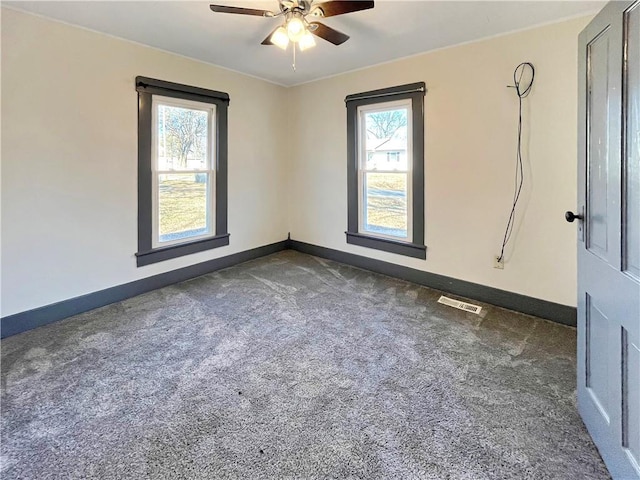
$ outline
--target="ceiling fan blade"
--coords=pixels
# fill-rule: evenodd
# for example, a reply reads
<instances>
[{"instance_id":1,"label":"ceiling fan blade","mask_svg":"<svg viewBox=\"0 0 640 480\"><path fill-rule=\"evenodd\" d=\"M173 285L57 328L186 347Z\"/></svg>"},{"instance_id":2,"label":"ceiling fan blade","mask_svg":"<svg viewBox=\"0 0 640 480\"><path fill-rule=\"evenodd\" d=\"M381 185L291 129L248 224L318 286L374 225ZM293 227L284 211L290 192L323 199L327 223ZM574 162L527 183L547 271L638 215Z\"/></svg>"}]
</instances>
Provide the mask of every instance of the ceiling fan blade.
<instances>
[{"instance_id":1,"label":"ceiling fan blade","mask_svg":"<svg viewBox=\"0 0 640 480\"><path fill-rule=\"evenodd\" d=\"M374 8L374 1L352 0L332 0L326 2L313 5L311 13L317 16L329 17L364 10Z\"/></svg>"},{"instance_id":2,"label":"ceiling fan blade","mask_svg":"<svg viewBox=\"0 0 640 480\"><path fill-rule=\"evenodd\" d=\"M275 13L268 11L264 10L247 8L219 5L211 4L210 8L213 12L222 13L227 13L249 15L265 17L273 17Z\"/></svg>"},{"instance_id":3,"label":"ceiling fan blade","mask_svg":"<svg viewBox=\"0 0 640 480\"><path fill-rule=\"evenodd\" d=\"M272 41L271 43L271 38L272 36L279 27L276 27L273 31L269 33L269 35L260 43L263 45L273 45Z\"/></svg>"},{"instance_id":4,"label":"ceiling fan blade","mask_svg":"<svg viewBox=\"0 0 640 480\"><path fill-rule=\"evenodd\" d=\"M347 41L350 37L347 35L332 28L318 22L310 22L310 25L315 26L315 28L310 30L313 34L335 45L339 45Z\"/></svg>"}]
</instances>

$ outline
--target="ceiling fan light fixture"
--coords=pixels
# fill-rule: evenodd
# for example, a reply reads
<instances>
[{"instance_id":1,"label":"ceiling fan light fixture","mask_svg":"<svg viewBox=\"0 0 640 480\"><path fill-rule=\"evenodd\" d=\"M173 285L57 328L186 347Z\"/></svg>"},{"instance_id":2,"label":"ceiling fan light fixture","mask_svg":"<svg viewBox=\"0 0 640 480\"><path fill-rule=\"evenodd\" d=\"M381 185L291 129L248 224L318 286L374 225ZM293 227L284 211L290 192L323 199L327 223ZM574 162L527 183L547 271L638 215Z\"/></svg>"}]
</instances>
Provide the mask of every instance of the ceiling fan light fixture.
<instances>
[{"instance_id":1,"label":"ceiling fan light fixture","mask_svg":"<svg viewBox=\"0 0 640 480\"><path fill-rule=\"evenodd\" d=\"M295 60L296 44L299 43L301 51L314 47L316 43L316 36L334 45L340 45L349 39L349 36L322 23L315 21L309 21L309 19L331 17L374 8L374 0L278 0L278 10L273 11L251 8L236 7L225 5L210 4L210 10L217 13L259 16L264 17L282 17L284 21L261 42L262 45L277 45L280 49L287 50L289 42L293 43L294 71L295 69Z\"/></svg>"},{"instance_id":2,"label":"ceiling fan light fixture","mask_svg":"<svg viewBox=\"0 0 640 480\"><path fill-rule=\"evenodd\" d=\"M289 37L285 28L282 26L275 30L270 39L271 43L275 45L284 50L287 48L289 41Z\"/></svg>"},{"instance_id":3,"label":"ceiling fan light fixture","mask_svg":"<svg viewBox=\"0 0 640 480\"><path fill-rule=\"evenodd\" d=\"M289 40L293 42L298 42L302 38L305 33L306 29L304 24L302 20L296 16L294 16L287 21L286 28Z\"/></svg>"},{"instance_id":4,"label":"ceiling fan light fixture","mask_svg":"<svg viewBox=\"0 0 640 480\"><path fill-rule=\"evenodd\" d=\"M315 40L313 34L307 30L306 29L304 34L300 39L298 43L301 51L304 51L315 46L316 45Z\"/></svg>"}]
</instances>

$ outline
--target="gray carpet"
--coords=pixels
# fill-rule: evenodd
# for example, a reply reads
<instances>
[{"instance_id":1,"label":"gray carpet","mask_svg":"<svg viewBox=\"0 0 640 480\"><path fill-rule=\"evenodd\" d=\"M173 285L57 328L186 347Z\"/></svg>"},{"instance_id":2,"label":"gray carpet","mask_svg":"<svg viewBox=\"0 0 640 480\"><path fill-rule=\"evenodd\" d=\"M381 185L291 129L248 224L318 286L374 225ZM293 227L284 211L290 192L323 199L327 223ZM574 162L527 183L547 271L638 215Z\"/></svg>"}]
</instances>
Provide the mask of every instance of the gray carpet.
<instances>
[{"instance_id":1,"label":"gray carpet","mask_svg":"<svg viewBox=\"0 0 640 480\"><path fill-rule=\"evenodd\" d=\"M487 305L485 318L435 303L440 292L291 251L286 251L147 294L2 340L2 479L336 478L471 479L601 479L609 476L575 409L575 330Z\"/></svg>"}]
</instances>

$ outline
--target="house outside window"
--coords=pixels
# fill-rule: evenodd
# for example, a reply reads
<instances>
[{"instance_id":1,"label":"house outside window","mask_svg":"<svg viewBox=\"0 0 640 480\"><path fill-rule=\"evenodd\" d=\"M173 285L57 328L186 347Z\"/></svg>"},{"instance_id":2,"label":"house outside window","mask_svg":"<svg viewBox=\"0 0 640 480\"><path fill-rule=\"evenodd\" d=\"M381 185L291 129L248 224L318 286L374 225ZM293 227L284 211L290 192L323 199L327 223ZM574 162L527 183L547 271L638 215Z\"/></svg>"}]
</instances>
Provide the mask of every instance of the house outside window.
<instances>
[{"instance_id":1,"label":"house outside window","mask_svg":"<svg viewBox=\"0 0 640 480\"><path fill-rule=\"evenodd\" d=\"M139 231L137 262L140 266L229 244L229 235L227 231L227 178L227 119L228 95L224 93L141 77L136 82L139 99Z\"/></svg>"},{"instance_id":2,"label":"house outside window","mask_svg":"<svg viewBox=\"0 0 640 480\"><path fill-rule=\"evenodd\" d=\"M424 128L423 111L425 87L423 82L353 95L346 97L348 125L348 221L347 242L353 244L419 258L426 258L426 248L424 244Z\"/></svg>"}]
</instances>

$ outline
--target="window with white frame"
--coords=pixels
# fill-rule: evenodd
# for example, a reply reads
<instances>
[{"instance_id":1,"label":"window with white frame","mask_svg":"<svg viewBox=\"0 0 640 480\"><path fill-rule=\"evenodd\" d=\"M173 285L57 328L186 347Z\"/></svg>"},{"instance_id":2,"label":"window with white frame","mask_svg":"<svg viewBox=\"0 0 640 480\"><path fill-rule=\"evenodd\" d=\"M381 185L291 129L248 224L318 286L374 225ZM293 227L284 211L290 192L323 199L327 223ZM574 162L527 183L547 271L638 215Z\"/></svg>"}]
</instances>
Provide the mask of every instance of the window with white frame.
<instances>
[{"instance_id":1,"label":"window with white frame","mask_svg":"<svg viewBox=\"0 0 640 480\"><path fill-rule=\"evenodd\" d=\"M361 204L359 210L359 231L372 235L406 241L410 241L412 237L411 200L412 191L411 184L411 99L390 102L358 107L359 149L359 163L358 186ZM401 166L396 160L396 150L390 155L391 148L404 152L405 160Z\"/></svg>"},{"instance_id":2,"label":"window with white frame","mask_svg":"<svg viewBox=\"0 0 640 480\"><path fill-rule=\"evenodd\" d=\"M348 162L348 221L347 242L353 244L419 258L426 258L426 248L424 244L424 122L423 115L425 87L423 82L347 96L346 101L347 106Z\"/></svg>"},{"instance_id":3,"label":"window with white frame","mask_svg":"<svg viewBox=\"0 0 640 480\"><path fill-rule=\"evenodd\" d=\"M137 260L140 266L228 244L226 213L226 189L227 118L228 94L157 80L137 77L139 99L139 234Z\"/></svg>"},{"instance_id":4,"label":"window with white frame","mask_svg":"<svg viewBox=\"0 0 640 480\"><path fill-rule=\"evenodd\" d=\"M152 109L152 138L153 202L153 248L171 245L185 241L204 238L214 235L215 205L214 196L215 172L213 168L215 147L215 105L154 95Z\"/></svg>"}]
</instances>

